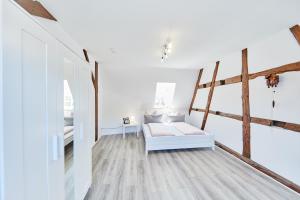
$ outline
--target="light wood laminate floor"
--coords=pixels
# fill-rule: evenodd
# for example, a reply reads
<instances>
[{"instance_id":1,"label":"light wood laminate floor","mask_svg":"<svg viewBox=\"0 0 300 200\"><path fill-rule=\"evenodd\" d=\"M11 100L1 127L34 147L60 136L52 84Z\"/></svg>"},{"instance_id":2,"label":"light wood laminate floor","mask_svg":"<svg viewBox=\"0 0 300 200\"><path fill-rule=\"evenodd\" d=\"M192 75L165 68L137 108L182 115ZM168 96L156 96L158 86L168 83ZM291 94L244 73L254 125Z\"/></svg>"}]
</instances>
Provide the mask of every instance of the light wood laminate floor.
<instances>
[{"instance_id":1,"label":"light wood laminate floor","mask_svg":"<svg viewBox=\"0 0 300 200\"><path fill-rule=\"evenodd\" d=\"M120 199L124 200L131 199L142 200L146 199L151 200L234 200L240 199L249 200L263 200L300 199L299 195L291 191L278 183L256 171L250 167L218 148L214 151L207 149L179 150L159 151L160 152L149 153L148 158L145 157L143 137L137 138L133 135L127 135L124 141L121 135L103 136L100 141L93 149L93 183L90 190L85 199L89 200Z\"/></svg>"},{"instance_id":2,"label":"light wood laminate floor","mask_svg":"<svg viewBox=\"0 0 300 200\"><path fill-rule=\"evenodd\" d=\"M66 146L65 147L65 200L74 200L74 162L73 156L74 148L73 142L72 142Z\"/></svg>"}]
</instances>

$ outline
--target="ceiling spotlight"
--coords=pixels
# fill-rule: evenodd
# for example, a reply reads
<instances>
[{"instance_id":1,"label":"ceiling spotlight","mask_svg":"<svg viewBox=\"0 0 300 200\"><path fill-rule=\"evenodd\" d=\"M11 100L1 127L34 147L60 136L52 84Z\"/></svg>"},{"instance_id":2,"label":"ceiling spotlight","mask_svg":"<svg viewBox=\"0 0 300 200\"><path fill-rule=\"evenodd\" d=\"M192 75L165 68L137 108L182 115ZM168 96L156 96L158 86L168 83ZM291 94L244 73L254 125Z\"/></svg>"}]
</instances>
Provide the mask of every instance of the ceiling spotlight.
<instances>
[{"instance_id":1,"label":"ceiling spotlight","mask_svg":"<svg viewBox=\"0 0 300 200\"><path fill-rule=\"evenodd\" d=\"M172 51L172 44L169 39L168 39L166 43L162 46L162 51L161 62L163 62L167 59L169 55Z\"/></svg>"}]
</instances>

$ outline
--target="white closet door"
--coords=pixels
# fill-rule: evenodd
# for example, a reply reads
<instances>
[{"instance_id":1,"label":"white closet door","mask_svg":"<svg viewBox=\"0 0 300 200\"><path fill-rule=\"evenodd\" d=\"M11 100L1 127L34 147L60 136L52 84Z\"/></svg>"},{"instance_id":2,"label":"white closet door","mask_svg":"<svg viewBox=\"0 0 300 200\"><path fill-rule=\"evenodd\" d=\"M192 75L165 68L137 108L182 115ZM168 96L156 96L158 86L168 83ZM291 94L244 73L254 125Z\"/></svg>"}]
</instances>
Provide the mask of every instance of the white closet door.
<instances>
[{"instance_id":1,"label":"white closet door","mask_svg":"<svg viewBox=\"0 0 300 200\"><path fill-rule=\"evenodd\" d=\"M74 159L75 175L75 200L83 200L91 184L92 169L92 165L91 156L92 158L91 149L91 143L90 139L91 133L91 122L89 110L89 97L90 85L89 83L91 76L90 72L87 65L80 61L78 66L76 76L78 92L76 97L77 101L75 99L75 124L76 128L75 135Z\"/></svg>"},{"instance_id":2,"label":"white closet door","mask_svg":"<svg viewBox=\"0 0 300 200\"><path fill-rule=\"evenodd\" d=\"M47 200L49 199L62 200L63 194L59 189L64 177L59 175L59 173L52 173L53 169L57 170L61 167L63 175L63 157L56 156L57 149L52 145L54 140L52 136L62 134L57 121L58 117L57 110L59 107L57 99L59 92L57 92L57 75L58 71L57 64L57 42L33 20L11 1L5 0L4 2L3 18L4 62L4 130L5 134L4 139L5 199L28 200ZM63 96L60 103L63 104Z\"/></svg>"},{"instance_id":3,"label":"white closet door","mask_svg":"<svg viewBox=\"0 0 300 200\"><path fill-rule=\"evenodd\" d=\"M48 194L47 187L47 168L48 164L47 159L47 123L46 100L46 90L47 50L46 43L40 40L31 34L24 31L22 34L22 97L23 116L23 154L25 198L26 200L39 199L47 199Z\"/></svg>"},{"instance_id":4,"label":"white closet door","mask_svg":"<svg viewBox=\"0 0 300 200\"><path fill-rule=\"evenodd\" d=\"M48 172L49 176L48 180L49 188L49 200L64 200L64 174L64 110L64 106L63 102L64 92L63 84L64 76L64 72L63 68L64 64L63 49L63 45L57 42L55 44L55 51L48 55L48 60L49 66L47 70L47 110L48 132Z\"/></svg>"}]
</instances>

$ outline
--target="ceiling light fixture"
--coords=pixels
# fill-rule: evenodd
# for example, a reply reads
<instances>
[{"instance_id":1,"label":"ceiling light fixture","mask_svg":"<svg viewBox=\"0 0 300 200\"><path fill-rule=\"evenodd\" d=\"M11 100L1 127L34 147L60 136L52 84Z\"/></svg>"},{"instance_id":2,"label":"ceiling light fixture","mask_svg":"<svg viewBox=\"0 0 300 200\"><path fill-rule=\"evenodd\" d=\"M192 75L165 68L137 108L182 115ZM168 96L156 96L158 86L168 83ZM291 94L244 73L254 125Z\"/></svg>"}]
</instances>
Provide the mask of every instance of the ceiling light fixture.
<instances>
[{"instance_id":1,"label":"ceiling light fixture","mask_svg":"<svg viewBox=\"0 0 300 200\"><path fill-rule=\"evenodd\" d=\"M161 62L167 61L166 60L171 52L172 52L172 44L170 40L168 39L166 43L162 46L162 51Z\"/></svg>"}]
</instances>

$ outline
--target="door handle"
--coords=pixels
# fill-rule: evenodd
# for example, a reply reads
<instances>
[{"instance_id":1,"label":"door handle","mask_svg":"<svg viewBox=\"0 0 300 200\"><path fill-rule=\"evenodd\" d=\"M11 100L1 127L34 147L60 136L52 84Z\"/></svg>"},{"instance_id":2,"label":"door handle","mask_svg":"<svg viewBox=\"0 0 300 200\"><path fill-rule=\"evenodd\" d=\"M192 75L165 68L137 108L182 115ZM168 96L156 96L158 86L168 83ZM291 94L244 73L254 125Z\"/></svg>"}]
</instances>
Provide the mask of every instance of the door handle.
<instances>
[{"instance_id":1,"label":"door handle","mask_svg":"<svg viewBox=\"0 0 300 200\"><path fill-rule=\"evenodd\" d=\"M57 161L59 157L59 136L57 135L53 135L52 138L52 157L53 161Z\"/></svg>"}]
</instances>

